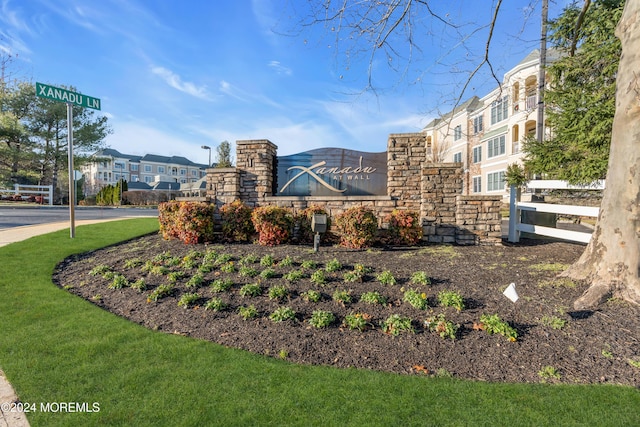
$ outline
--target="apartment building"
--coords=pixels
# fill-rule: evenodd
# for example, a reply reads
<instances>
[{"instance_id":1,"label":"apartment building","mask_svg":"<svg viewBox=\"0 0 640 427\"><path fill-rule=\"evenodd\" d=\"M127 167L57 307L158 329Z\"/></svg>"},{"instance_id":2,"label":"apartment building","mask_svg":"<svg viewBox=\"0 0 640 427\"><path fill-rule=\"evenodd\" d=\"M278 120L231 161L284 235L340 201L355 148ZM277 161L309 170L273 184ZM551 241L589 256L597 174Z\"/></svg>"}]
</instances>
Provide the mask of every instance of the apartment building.
<instances>
[{"instance_id":1,"label":"apartment building","mask_svg":"<svg viewBox=\"0 0 640 427\"><path fill-rule=\"evenodd\" d=\"M432 161L461 162L464 169L464 182L463 193L470 195L508 195L504 177L508 164L523 162L522 143L527 135L535 136L537 131L538 89L538 80L540 56L539 50L534 50L519 63L505 74L502 85L481 98L474 96L450 112L430 122L422 131L427 134L427 142L431 147ZM550 50L547 55L547 63L551 62L557 58L557 52ZM550 132L545 125L545 133Z\"/></svg>"},{"instance_id":2,"label":"apartment building","mask_svg":"<svg viewBox=\"0 0 640 427\"><path fill-rule=\"evenodd\" d=\"M195 163L184 157L178 156L163 156L152 154L140 156L125 154L113 149L105 149L94 154L96 161L86 165L81 168L85 181L85 194L90 195L96 194L99 190L107 185L112 185L123 179L130 183L130 188L135 188L137 183L144 183L139 186L150 189L159 188L165 189L174 187L179 188L180 184L185 184L197 182L205 176L207 165Z\"/></svg>"}]
</instances>

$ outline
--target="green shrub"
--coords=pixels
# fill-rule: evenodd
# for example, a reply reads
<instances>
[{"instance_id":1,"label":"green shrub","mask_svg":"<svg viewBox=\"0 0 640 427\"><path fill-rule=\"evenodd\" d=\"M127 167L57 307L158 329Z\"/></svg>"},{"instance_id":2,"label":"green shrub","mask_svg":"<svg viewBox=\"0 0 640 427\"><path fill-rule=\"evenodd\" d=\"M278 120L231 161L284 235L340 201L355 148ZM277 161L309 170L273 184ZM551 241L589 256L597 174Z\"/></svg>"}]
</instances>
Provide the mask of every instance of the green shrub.
<instances>
[{"instance_id":1,"label":"green shrub","mask_svg":"<svg viewBox=\"0 0 640 427\"><path fill-rule=\"evenodd\" d=\"M272 268L266 268L260 273L260 277L265 279L269 279L274 277L276 274L275 270Z\"/></svg>"},{"instance_id":2,"label":"green shrub","mask_svg":"<svg viewBox=\"0 0 640 427\"><path fill-rule=\"evenodd\" d=\"M254 209L251 217L254 226L259 235L258 240L258 244L266 246L272 246L286 243L290 238L291 231L293 220L292 214L289 210L275 206L262 206Z\"/></svg>"},{"instance_id":3,"label":"green shrub","mask_svg":"<svg viewBox=\"0 0 640 427\"><path fill-rule=\"evenodd\" d=\"M223 240L231 242L239 242L250 241L255 233L255 229L251 219L252 209L239 200L223 205L220 210Z\"/></svg>"},{"instance_id":4,"label":"green shrub","mask_svg":"<svg viewBox=\"0 0 640 427\"><path fill-rule=\"evenodd\" d=\"M274 300L280 300L285 298L289 296L289 292L286 286L282 285L275 285L271 287L270 286L268 293L268 295L269 299Z\"/></svg>"},{"instance_id":5,"label":"green shrub","mask_svg":"<svg viewBox=\"0 0 640 427\"><path fill-rule=\"evenodd\" d=\"M372 324L369 323L371 316L365 313L351 313L346 315L344 319L343 324L351 330L356 330L362 331Z\"/></svg>"},{"instance_id":6,"label":"green shrub","mask_svg":"<svg viewBox=\"0 0 640 427\"><path fill-rule=\"evenodd\" d=\"M230 261L226 263L221 265L219 270L225 273L232 273L236 271L235 265L233 261Z\"/></svg>"},{"instance_id":7,"label":"green shrub","mask_svg":"<svg viewBox=\"0 0 640 427\"><path fill-rule=\"evenodd\" d=\"M202 274L198 272L198 273L194 274L185 284L185 287L190 288L196 288L200 287L203 283L204 282L204 278Z\"/></svg>"},{"instance_id":8,"label":"green shrub","mask_svg":"<svg viewBox=\"0 0 640 427\"><path fill-rule=\"evenodd\" d=\"M326 263L325 270L328 272L334 272L338 271L342 269L342 264L335 258Z\"/></svg>"},{"instance_id":9,"label":"green shrub","mask_svg":"<svg viewBox=\"0 0 640 427\"><path fill-rule=\"evenodd\" d=\"M428 304L426 303L428 302L426 293L422 293L416 290L407 290L404 294L404 301L408 302L411 305L415 308L422 310L426 309Z\"/></svg>"},{"instance_id":10,"label":"green shrub","mask_svg":"<svg viewBox=\"0 0 640 427\"><path fill-rule=\"evenodd\" d=\"M241 266L239 270L239 274L244 277L248 277L251 278L256 276L260 273L259 272L258 270L252 267L246 266Z\"/></svg>"},{"instance_id":11,"label":"green shrub","mask_svg":"<svg viewBox=\"0 0 640 427\"><path fill-rule=\"evenodd\" d=\"M129 282L126 277L120 274L116 274L113 278L112 282L108 285L109 290L110 289L121 289L125 287L129 286Z\"/></svg>"},{"instance_id":12,"label":"green shrub","mask_svg":"<svg viewBox=\"0 0 640 427\"><path fill-rule=\"evenodd\" d=\"M257 317L258 313L258 312L254 305L251 305L246 307L244 306L239 307L238 310L239 315L245 320L246 320Z\"/></svg>"},{"instance_id":13,"label":"green shrub","mask_svg":"<svg viewBox=\"0 0 640 427\"><path fill-rule=\"evenodd\" d=\"M305 277L307 275L301 270L293 270L283 276L285 280L286 280L291 283L293 283L297 282Z\"/></svg>"},{"instance_id":14,"label":"green shrub","mask_svg":"<svg viewBox=\"0 0 640 427\"><path fill-rule=\"evenodd\" d=\"M389 231L394 240L394 244L414 245L420 242L422 238L423 232L422 226L419 220L419 214L416 212L404 210L393 210L392 213L385 217L384 221L388 223Z\"/></svg>"},{"instance_id":15,"label":"green shrub","mask_svg":"<svg viewBox=\"0 0 640 427\"><path fill-rule=\"evenodd\" d=\"M317 262L312 260L306 260L301 263L301 268L309 270L315 270L317 266Z\"/></svg>"},{"instance_id":16,"label":"green shrub","mask_svg":"<svg viewBox=\"0 0 640 427\"><path fill-rule=\"evenodd\" d=\"M271 267L275 264L275 260L273 256L269 254L265 255L260 259L260 265L266 267Z\"/></svg>"},{"instance_id":17,"label":"green shrub","mask_svg":"<svg viewBox=\"0 0 640 427\"><path fill-rule=\"evenodd\" d=\"M256 255L252 254L247 254L247 255L240 259L239 264L243 266L249 266L247 265L258 263L259 259Z\"/></svg>"},{"instance_id":18,"label":"green shrub","mask_svg":"<svg viewBox=\"0 0 640 427\"><path fill-rule=\"evenodd\" d=\"M322 328L330 326L336 319L334 314L328 311L321 310L313 311L311 318L309 320L309 324L317 328Z\"/></svg>"},{"instance_id":19,"label":"green shrub","mask_svg":"<svg viewBox=\"0 0 640 427\"><path fill-rule=\"evenodd\" d=\"M283 267L289 267L293 266L294 263L292 258L288 255L278 263L278 266Z\"/></svg>"},{"instance_id":20,"label":"green shrub","mask_svg":"<svg viewBox=\"0 0 640 427\"><path fill-rule=\"evenodd\" d=\"M317 285L322 285L326 283L326 276L324 270L318 270L314 272L313 272L310 278L311 282Z\"/></svg>"},{"instance_id":21,"label":"green shrub","mask_svg":"<svg viewBox=\"0 0 640 427\"><path fill-rule=\"evenodd\" d=\"M352 296L350 291L344 290L337 290L333 293L332 298L333 300L340 303L345 304L352 302Z\"/></svg>"},{"instance_id":22,"label":"green shrub","mask_svg":"<svg viewBox=\"0 0 640 427\"><path fill-rule=\"evenodd\" d=\"M172 294L173 290L173 285L169 284L162 284L152 291L147 298L147 302L156 302L160 299L164 298Z\"/></svg>"},{"instance_id":23,"label":"green shrub","mask_svg":"<svg viewBox=\"0 0 640 427\"><path fill-rule=\"evenodd\" d=\"M130 285L131 288L139 292L141 292L147 289L147 287L146 282L144 278L139 278Z\"/></svg>"},{"instance_id":24,"label":"green shrub","mask_svg":"<svg viewBox=\"0 0 640 427\"><path fill-rule=\"evenodd\" d=\"M340 245L349 248L358 249L371 246L374 240L378 227L378 221L372 210L362 206L350 208L336 218L336 225L338 230L341 234L340 239Z\"/></svg>"},{"instance_id":25,"label":"green shrub","mask_svg":"<svg viewBox=\"0 0 640 427\"><path fill-rule=\"evenodd\" d=\"M111 272L112 268L109 266L102 264L97 266L90 270L89 274L93 276L101 276L105 274L103 273Z\"/></svg>"},{"instance_id":26,"label":"green shrub","mask_svg":"<svg viewBox=\"0 0 640 427\"><path fill-rule=\"evenodd\" d=\"M141 266L145 263L139 258L133 258L131 259L127 259L124 264L125 269L129 269Z\"/></svg>"}]
</instances>

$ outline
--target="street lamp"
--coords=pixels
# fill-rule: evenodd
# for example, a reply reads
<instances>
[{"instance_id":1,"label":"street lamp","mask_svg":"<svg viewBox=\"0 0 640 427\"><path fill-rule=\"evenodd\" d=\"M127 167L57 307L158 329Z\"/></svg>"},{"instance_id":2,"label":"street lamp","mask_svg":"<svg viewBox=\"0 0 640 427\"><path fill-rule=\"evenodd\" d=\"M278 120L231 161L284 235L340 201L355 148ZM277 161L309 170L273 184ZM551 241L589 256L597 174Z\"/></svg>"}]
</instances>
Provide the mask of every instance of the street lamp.
<instances>
[{"instance_id":1,"label":"street lamp","mask_svg":"<svg viewBox=\"0 0 640 427\"><path fill-rule=\"evenodd\" d=\"M202 145L201 148L209 151L209 154L208 167L211 167L211 147L204 145Z\"/></svg>"}]
</instances>

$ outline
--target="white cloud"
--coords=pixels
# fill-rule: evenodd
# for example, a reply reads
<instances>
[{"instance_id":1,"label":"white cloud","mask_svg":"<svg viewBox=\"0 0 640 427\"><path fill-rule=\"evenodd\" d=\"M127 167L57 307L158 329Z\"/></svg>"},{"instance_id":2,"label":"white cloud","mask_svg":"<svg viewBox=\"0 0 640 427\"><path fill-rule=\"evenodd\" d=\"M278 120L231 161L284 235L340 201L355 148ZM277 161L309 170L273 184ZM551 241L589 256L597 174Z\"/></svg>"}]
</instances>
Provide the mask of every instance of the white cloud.
<instances>
[{"instance_id":1,"label":"white cloud","mask_svg":"<svg viewBox=\"0 0 640 427\"><path fill-rule=\"evenodd\" d=\"M184 82L180 76L165 68L156 66L151 69L152 73L161 77L167 84L175 89L200 99L209 100L210 98L207 92L207 86L198 86L191 82Z\"/></svg>"},{"instance_id":2,"label":"white cloud","mask_svg":"<svg viewBox=\"0 0 640 427\"><path fill-rule=\"evenodd\" d=\"M269 61L268 67L269 67L274 70L277 74L282 75L291 76L293 73L291 69L282 65L279 61Z\"/></svg>"}]
</instances>

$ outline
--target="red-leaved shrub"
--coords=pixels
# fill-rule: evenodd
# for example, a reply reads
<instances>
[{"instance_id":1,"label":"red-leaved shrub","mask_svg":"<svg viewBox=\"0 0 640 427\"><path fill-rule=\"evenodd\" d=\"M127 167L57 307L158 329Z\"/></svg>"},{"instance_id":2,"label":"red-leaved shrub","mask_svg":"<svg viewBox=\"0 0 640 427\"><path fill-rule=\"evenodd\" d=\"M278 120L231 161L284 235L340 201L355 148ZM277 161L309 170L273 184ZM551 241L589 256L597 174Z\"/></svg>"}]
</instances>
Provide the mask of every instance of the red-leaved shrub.
<instances>
[{"instance_id":1,"label":"red-leaved shrub","mask_svg":"<svg viewBox=\"0 0 640 427\"><path fill-rule=\"evenodd\" d=\"M394 244L409 245L415 245L421 241L423 234L423 230L419 220L419 214L415 212L406 210L394 210L391 214L387 215L383 221L388 222L388 229Z\"/></svg>"},{"instance_id":2,"label":"red-leaved shrub","mask_svg":"<svg viewBox=\"0 0 640 427\"><path fill-rule=\"evenodd\" d=\"M252 209L238 199L233 202L222 206L220 210L223 238L227 241L231 242L236 241L249 241L255 233L255 229L252 222Z\"/></svg>"},{"instance_id":3,"label":"red-leaved shrub","mask_svg":"<svg viewBox=\"0 0 640 427\"><path fill-rule=\"evenodd\" d=\"M214 218L215 206L207 203L199 202L181 202L171 201L159 205L159 216L160 228L163 238L168 239L176 238L187 244L191 244L214 241Z\"/></svg>"},{"instance_id":4,"label":"red-leaved shrub","mask_svg":"<svg viewBox=\"0 0 640 427\"><path fill-rule=\"evenodd\" d=\"M287 209L275 206L266 206L255 208L252 213L252 221L255 228L259 235L258 241L259 245L270 246L286 243L290 238L293 219L291 212Z\"/></svg>"},{"instance_id":5,"label":"red-leaved shrub","mask_svg":"<svg viewBox=\"0 0 640 427\"><path fill-rule=\"evenodd\" d=\"M345 247L357 249L371 246L375 238L378 227L378 222L374 212L364 206L350 208L336 218L336 225L341 234L340 239L340 245Z\"/></svg>"}]
</instances>

